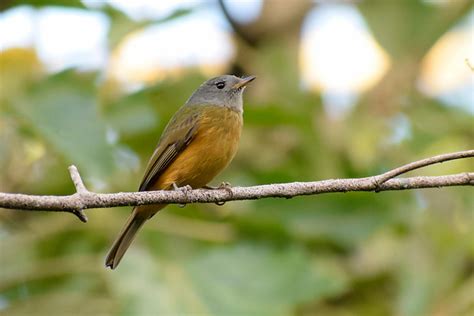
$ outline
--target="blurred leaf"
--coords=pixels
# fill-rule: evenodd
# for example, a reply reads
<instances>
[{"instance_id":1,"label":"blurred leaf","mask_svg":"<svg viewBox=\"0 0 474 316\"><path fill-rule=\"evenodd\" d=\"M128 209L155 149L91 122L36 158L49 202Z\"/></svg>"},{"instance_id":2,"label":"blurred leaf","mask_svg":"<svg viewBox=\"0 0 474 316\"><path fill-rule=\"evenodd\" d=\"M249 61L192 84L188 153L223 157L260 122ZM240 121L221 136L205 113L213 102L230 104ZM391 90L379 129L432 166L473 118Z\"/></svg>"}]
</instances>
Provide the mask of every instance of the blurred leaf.
<instances>
[{"instance_id":1,"label":"blurred leaf","mask_svg":"<svg viewBox=\"0 0 474 316\"><path fill-rule=\"evenodd\" d=\"M135 94L122 98L117 102L106 107L106 119L108 123L122 135L128 136L128 137L155 129L157 125L157 116L151 103L149 96L142 92L140 92Z\"/></svg>"},{"instance_id":2,"label":"blurred leaf","mask_svg":"<svg viewBox=\"0 0 474 316\"><path fill-rule=\"evenodd\" d=\"M396 2L385 2L365 1L359 4L359 9L361 10L377 40L391 55L398 57L407 54L406 49L413 49L413 38L417 38L424 35L424 24L419 22L433 15L436 10L433 6L418 0L405 0ZM401 19L406 22L400 23Z\"/></svg>"},{"instance_id":3,"label":"blurred leaf","mask_svg":"<svg viewBox=\"0 0 474 316\"><path fill-rule=\"evenodd\" d=\"M107 5L101 10L109 16L112 24L110 29L109 36L109 43L113 50L122 40L123 40L125 36L141 29L151 24L155 25L160 23L164 23L191 13L195 9L180 9L176 10L167 16L163 18L152 20L144 20L136 21L127 16L124 12L120 11L109 5Z\"/></svg>"},{"instance_id":4,"label":"blurred leaf","mask_svg":"<svg viewBox=\"0 0 474 316\"><path fill-rule=\"evenodd\" d=\"M470 247L473 232L467 234L458 230L445 219L434 217L436 210L433 206L429 211L434 218L430 221L426 221L415 228L410 240L406 241L401 267L397 271L399 286L397 307L399 314L408 316L427 315L447 293L451 293L454 286L460 282L469 281L466 277L465 265L471 257L466 250Z\"/></svg>"},{"instance_id":5,"label":"blurred leaf","mask_svg":"<svg viewBox=\"0 0 474 316\"><path fill-rule=\"evenodd\" d=\"M102 177L114 171L112 148L106 141L104 122L99 116L92 76L78 75L71 71L67 71L50 77L32 87L23 98L15 100L14 107L29 124L59 153L66 158L67 164L75 164L88 176Z\"/></svg>"},{"instance_id":6,"label":"blurred leaf","mask_svg":"<svg viewBox=\"0 0 474 316\"><path fill-rule=\"evenodd\" d=\"M59 291L55 292L50 292L30 298L27 303L14 305L13 307L8 309L8 316L17 316L34 315L38 316L53 315L77 315L79 310L81 315L110 315L113 310L113 302L103 295L99 294L92 296L87 299L87 304L84 304L84 298L83 294L79 292L74 293L68 292ZM54 305L50 304L54 301Z\"/></svg>"},{"instance_id":7,"label":"blurred leaf","mask_svg":"<svg viewBox=\"0 0 474 316\"><path fill-rule=\"evenodd\" d=\"M393 224L397 219L395 211L389 207L390 199L386 198L379 198L363 193L354 193L350 195L303 197L283 201L279 200L264 200L255 202L255 211L237 215L236 220L243 232L264 238L269 238L269 229L278 235L284 234L287 241L289 236L295 239L309 242L315 241L332 244L338 247L347 248L352 247L368 238L373 232L386 225Z\"/></svg>"},{"instance_id":8,"label":"blurred leaf","mask_svg":"<svg viewBox=\"0 0 474 316\"><path fill-rule=\"evenodd\" d=\"M262 245L258 246L244 243L230 247L216 247L188 260L171 261L165 258L157 260L141 255L130 256L120 269L120 274L114 275L111 280L118 283L116 287L128 300L124 302L126 314L143 315L151 312L166 315L184 315L196 313L202 315L289 315L296 304L311 300L319 300L329 295L333 295L345 290L345 277L341 270L328 269L323 263L312 265L310 258L301 250L296 247L277 249Z\"/></svg>"},{"instance_id":9,"label":"blurred leaf","mask_svg":"<svg viewBox=\"0 0 474 316\"><path fill-rule=\"evenodd\" d=\"M151 23L151 21L135 21L128 17L124 12L120 11L109 5L107 5L101 10L109 16L111 22L111 26L109 30L108 41L109 39L109 44L112 49L113 50L126 35L147 25Z\"/></svg>"},{"instance_id":10,"label":"blurred leaf","mask_svg":"<svg viewBox=\"0 0 474 316\"><path fill-rule=\"evenodd\" d=\"M311 300L317 300L329 295L339 292L344 289L342 276L337 274L333 275L329 269L313 270L306 254L297 248L271 249L268 245L264 247L244 244L232 247L211 250L190 264L191 278L196 281L197 290L210 308L214 315L233 314L252 315L288 315L296 304Z\"/></svg>"},{"instance_id":11,"label":"blurred leaf","mask_svg":"<svg viewBox=\"0 0 474 316\"><path fill-rule=\"evenodd\" d=\"M59 6L72 7L85 8L84 4L79 0L4 0L0 2L0 11L2 11L16 6L23 5L30 5L35 7L52 6Z\"/></svg>"},{"instance_id":12,"label":"blurred leaf","mask_svg":"<svg viewBox=\"0 0 474 316\"><path fill-rule=\"evenodd\" d=\"M361 1L358 7L362 12L377 40L392 55L396 58L400 58L403 56L411 56L418 60L422 57L438 38L442 35L472 9L472 0L445 1L439 5L430 4L428 1L416 0L406 0L394 2L369 1Z\"/></svg>"},{"instance_id":13,"label":"blurred leaf","mask_svg":"<svg viewBox=\"0 0 474 316\"><path fill-rule=\"evenodd\" d=\"M43 70L40 60L39 60L35 51L31 49L21 48L11 48L0 52L0 111L4 110L5 103L15 98L25 90L31 82L41 77Z\"/></svg>"}]
</instances>

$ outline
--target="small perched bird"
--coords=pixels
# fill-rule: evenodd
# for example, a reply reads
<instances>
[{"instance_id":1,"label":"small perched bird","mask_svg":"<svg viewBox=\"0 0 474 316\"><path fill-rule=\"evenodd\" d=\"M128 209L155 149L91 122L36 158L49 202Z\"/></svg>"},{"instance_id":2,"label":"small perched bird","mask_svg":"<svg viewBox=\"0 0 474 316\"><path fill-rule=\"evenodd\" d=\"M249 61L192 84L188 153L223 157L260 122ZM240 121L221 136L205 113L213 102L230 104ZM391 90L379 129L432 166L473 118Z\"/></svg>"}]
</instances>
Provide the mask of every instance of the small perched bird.
<instances>
[{"instance_id":1,"label":"small perched bird","mask_svg":"<svg viewBox=\"0 0 474 316\"><path fill-rule=\"evenodd\" d=\"M168 190L190 185L193 189L202 187L207 184L231 162L237 150L243 122L243 100L242 96L244 89L248 83L255 79L255 76L241 78L231 75L224 75L206 81L196 90L182 107L176 112L167 125L147 166L139 191ZM113 269L117 267L136 234L143 224L167 204L136 206L119 235L113 244L106 258L106 266Z\"/></svg>"}]
</instances>

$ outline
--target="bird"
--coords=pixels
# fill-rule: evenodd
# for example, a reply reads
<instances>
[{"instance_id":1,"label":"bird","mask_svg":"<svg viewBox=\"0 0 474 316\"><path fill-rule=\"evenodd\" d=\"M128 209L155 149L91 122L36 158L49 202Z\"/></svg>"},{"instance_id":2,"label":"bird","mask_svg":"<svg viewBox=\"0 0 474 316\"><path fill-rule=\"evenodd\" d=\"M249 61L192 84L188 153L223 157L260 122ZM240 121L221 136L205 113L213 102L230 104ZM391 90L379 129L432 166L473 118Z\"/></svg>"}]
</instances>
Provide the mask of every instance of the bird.
<instances>
[{"instance_id":1,"label":"bird","mask_svg":"<svg viewBox=\"0 0 474 316\"><path fill-rule=\"evenodd\" d=\"M175 113L166 126L148 163L138 191L169 190L186 187L194 189L205 187L214 177L227 167L237 152L243 123L243 92L246 86L257 77L249 76L241 78L233 75L222 75L206 81L197 88L181 108ZM133 240L136 234L145 222L166 206L166 204L157 204L153 205L142 205L134 207L130 216L109 250L105 262L106 267L113 269L117 267Z\"/></svg>"}]
</instances>

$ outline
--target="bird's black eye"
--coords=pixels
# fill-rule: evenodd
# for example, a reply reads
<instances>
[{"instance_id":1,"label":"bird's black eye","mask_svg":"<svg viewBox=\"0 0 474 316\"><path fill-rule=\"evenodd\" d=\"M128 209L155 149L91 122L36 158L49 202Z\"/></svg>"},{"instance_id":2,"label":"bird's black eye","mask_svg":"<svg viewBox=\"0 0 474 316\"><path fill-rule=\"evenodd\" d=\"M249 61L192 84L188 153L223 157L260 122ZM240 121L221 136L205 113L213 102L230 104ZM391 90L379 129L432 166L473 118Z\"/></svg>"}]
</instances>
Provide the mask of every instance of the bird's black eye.
<instances>
[{"instance_id":1,"label":"bird's black eye","mask_svg":"<svg viewBox=\"0 0 474 316\"><path fill-rule=\"evenodd\" d=\"M223 89L225 86L225 82L223 81L218 82L216 83L216 87L219 89Z\"/></svg>"}]
</instances>

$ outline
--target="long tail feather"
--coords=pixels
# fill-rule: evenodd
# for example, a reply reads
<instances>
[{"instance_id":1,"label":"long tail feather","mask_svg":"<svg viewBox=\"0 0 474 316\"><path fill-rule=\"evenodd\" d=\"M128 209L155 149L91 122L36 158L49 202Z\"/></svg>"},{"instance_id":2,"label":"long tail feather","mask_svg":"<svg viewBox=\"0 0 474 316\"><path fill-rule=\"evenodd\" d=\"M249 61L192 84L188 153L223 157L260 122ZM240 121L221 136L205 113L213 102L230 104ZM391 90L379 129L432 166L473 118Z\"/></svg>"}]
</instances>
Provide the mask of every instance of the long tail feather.
<instances>
[{"instance_id":1,"label":"long tail feather","mask_svg":"<svg viewBox=\"0 0 474 316\"><path fill-rule=\"evenodd\" d=\"M106 258L105 265L113 270L117 267L125 253L131 244L136 234L143 224L160 209L165 206L159 206L155 205L152 209L148 206L135 207L132 213L129 217L125 225L110 249Z\"/></svg>"}]
</instances>

